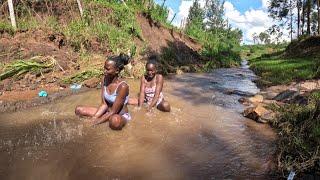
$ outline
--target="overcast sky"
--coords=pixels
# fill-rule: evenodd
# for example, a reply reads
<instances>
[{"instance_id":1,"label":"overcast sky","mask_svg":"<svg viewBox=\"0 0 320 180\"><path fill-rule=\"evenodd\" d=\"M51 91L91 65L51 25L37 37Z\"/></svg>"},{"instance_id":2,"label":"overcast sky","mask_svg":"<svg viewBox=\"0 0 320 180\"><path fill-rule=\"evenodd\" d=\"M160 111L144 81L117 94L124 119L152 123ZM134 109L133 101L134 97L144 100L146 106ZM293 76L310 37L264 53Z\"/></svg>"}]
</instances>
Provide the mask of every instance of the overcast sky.
<instances>
[{"instance_id":1,"label":"overcast sky","mask_svg":"<svg viewBox=\"0 0 320 180\"><path fill-rule=\"evenodd\" d=\"M226 0L224 5L225 13L225 18L229 20L229 22L233 27L241 29L243 32L243 43L248 44L252 44L253 40L252 36L255 32L258 34L266 30L274 24L277 23L268 16L267 8L268 4L268 0ZM166 5L169 9L169 20L171 20L175 12L178 14L173 22L174 26L180 26L181 20L186 18L188 16L189 10L194 0L167 0ZM156 3L162 4L163 0L156 0ZM200 3L203 4L205 0L200 0ZM284 39L288 39L288 37L284 35Z\"/></svg>"}]
</instances>

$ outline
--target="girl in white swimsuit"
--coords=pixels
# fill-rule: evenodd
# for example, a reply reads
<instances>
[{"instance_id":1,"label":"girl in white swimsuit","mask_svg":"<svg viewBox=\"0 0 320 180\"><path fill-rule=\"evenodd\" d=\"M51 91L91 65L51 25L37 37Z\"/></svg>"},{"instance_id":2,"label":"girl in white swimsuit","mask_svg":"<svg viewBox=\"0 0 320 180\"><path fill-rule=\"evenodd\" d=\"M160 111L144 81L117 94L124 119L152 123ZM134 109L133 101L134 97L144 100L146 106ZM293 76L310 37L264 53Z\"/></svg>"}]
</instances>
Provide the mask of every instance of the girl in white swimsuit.
<instances>
[{"instance_id":1,"label":"girl in white swimsuit","mask_svg":"<svg viewBox=\"0 0 320 180\"><path fill-rule=\"evenodd\" d=\"M131 117L128 111L127 105L129 98L129 87L126 82L119 79L119 74L124 67L129 61L129 57L120 53L120 56L112 57L108 58L105 62L104 68L105 74L102 81L103 87L101 90L101 103L99 107L79 106L76 107L75 112L77 115L84 116L88 116L92 118L92 124L95 125L103 123L109 120L109 127L114 130L121 130L124 126L131 118Z\"/></svg>"}]
</instances>

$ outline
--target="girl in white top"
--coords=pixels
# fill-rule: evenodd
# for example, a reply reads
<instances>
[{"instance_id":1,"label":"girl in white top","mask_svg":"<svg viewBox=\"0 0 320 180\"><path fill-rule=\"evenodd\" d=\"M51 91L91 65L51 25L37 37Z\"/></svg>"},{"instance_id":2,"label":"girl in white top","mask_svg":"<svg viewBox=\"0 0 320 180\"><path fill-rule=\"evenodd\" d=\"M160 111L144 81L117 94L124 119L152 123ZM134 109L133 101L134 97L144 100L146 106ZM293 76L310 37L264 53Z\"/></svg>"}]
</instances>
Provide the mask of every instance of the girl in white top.
<instances>
[{"instance_id":1,"label":"girl in white top","mask_svg":"<svg viewBox=\"0 0 320 180\"><path fill-rule=\"evenodd\" d=\"M120 53L120 56L113 57L109 57L105 62L104 69L104 76L102 81L103 87L101 90L101 103L99 107L79 106L76 107L75 112L77 115L84 116L88 116L92 118L92 124L95 125L103 123L109 120L109 127L114 130L121 130L124 126L131 118L128 112L127 104L129 99L129 87L125 81L120 80L118 76L121 71L124 67L129 61L129 57Z\"/></svg>"}]
</instances>

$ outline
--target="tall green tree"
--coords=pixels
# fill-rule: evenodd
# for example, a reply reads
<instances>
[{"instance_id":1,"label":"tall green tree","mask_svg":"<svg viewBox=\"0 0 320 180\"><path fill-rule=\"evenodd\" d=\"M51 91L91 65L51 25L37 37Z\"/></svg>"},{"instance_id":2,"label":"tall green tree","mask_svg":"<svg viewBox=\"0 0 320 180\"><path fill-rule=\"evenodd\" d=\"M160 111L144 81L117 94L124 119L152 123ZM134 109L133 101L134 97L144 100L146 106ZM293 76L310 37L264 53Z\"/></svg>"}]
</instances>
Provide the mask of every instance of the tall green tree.
<instances>
[{"instance_id":1,"label":"tall green tree","mask_svg":"<svg viewBox=\"0 0 320 180\"><path fill-rule=\"evenodd\" d=\"M190 8L185 29L187 34L197 38L202 38L198 35L202 34L198 31L204 31L204 23L205 13L204 9L200 7L200 4L198 0L195 0Z\"/></svg>"},{"instance_id":2,"label":"tall green tree","mask_svg":"<svg viewBox=\"0 0 320 180\"><path fill-rule=\"evenodd\" d=\"M225 27L225 22L223 18L224 12L223 3L224 5L224 0L223 1L219 0L206 0L206 15L207 21L206 25L209 29L213 30L220 29Z\"/></svg>"},{"instance_id":3,"label":"tall green tree","mask_svg":"<svg viewBox=\"0 0 320 180\"><path fill-rule=\"evenodd\" d=\"M265 44L270 44L271 40L270 39L270 35L269 34L265 32L261 32L258 37L259 37L260 41L261 42Z\"/></svg>"},{"instance_id":4,"label":"tall green tree","mask_svg":"<svg viewBox=\"0 0 320 180\"><path fill-rule=\"evenodd\" d=\"M320 11L319 6L320 0L270 0L270 5L268 9L270 17L279 21L281 23L277 26L282 26L288 25L290 29L291 35L294 33L293 28L295 25L297 28L297 36L305 34L310 35L316 30L317 35L320 33ZM293 12L296 7L297 17L296 21L293 20L294 16ZM273 26L274 30L276 26ZM277 28L281 30L283 28Z\"/></svg>"}]
</instances>

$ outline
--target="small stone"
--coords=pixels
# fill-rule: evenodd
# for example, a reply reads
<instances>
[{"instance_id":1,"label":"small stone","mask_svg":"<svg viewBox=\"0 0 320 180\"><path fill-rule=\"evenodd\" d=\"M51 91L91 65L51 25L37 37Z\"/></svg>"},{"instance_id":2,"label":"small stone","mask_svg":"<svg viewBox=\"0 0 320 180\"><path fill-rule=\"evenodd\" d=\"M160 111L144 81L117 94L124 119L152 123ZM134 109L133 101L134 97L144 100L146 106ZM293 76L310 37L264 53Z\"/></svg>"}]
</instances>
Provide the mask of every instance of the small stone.
<instances>
[{"instance_id":1,"label":"small stone","mask_svg":"<svg viewBox=\"0 0 320 180\"><path fill-rule=\"evenodd\" d=\"M176 72L177 75L180 75L184 73L181 69L177 69Z\"/></svg>"},{"instance_id":2,"label":"small stone","mask_svg":"<svg viewBox=\"0 0 320 180\"><path fill-rule=\"evenodd\" d=\"M184 72L191 72L191 68L188 66L181 66L180 69Z\"/></svg>"},{"instance_id":3,"label":"small stone","mask_svg":"<svg viewBox=\"0 0 320 180\"><path fill-rule=\"evenodd\" d=\"M250 104L250 100L249 102L248 98L243 97L239 99L238 102L246 106L249 106Z\"/></svg>"},{"instance_id":4,"label":"small stone","mask_svg":"<svg viewBox=\"0 0 320 180\"><path fill-rule=\"evenodd\" d=\"M299 94L299 92L292 90L286 90L280 93L271 100L282 101L284 101L288 99L292 98L297 95Z\"/></svg>"},{"instance_id":5,"label":"small stone","mask_svg":"<svg viewBox=\"0 0 320 180\"><path fill-rule=\"evenodd\" d=\"M250 97L249 100L251 103L262 103L264 99L262 95L255 95L254 97Z\"/></svg>"}]
</instances>

